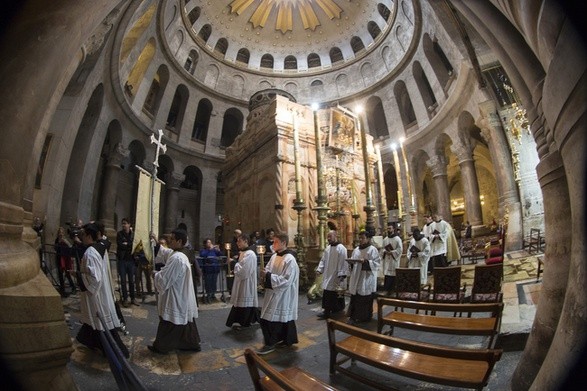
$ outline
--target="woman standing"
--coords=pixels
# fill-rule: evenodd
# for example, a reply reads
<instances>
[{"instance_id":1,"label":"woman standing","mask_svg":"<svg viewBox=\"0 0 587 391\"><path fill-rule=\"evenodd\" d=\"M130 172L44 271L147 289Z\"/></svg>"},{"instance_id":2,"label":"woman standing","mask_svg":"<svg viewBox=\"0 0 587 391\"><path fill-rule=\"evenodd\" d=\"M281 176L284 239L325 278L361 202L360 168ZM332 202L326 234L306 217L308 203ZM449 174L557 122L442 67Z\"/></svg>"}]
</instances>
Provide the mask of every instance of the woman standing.
<instances>
[{"instance_id":1,"label":"woman standing","mask_svg":"<svg viewBox=\"0 0 587 391\"><path fill-rule=\"evenodd\" d=\"M349 261L351 269L349 285L349 291L351 295L348 313L349 318L348 323L352 324L371 321L373 313L373 297L376 292L377 284L377 275L380 265L380 258L378 250L370 243L371 234L363 231L359 235L359 245L355 248Z\"/></svg>"},{"instance_id":2,"label":"woman standing","mask_svg":"<svg viewBox=\"0 0 587 391\"><path fill-rule=\"evenodd\" d=\"M226 322L226 327L232 327L237 330L241 327L248 327L253 323L258 322L260 318L259 314L257 288L257 258L254 252L249 247L249 235L241 233L238 237L236 242L240 252L238 260L234 266L234 282L232 287L231 300L233 305ZM233 326L237 322L240 326Z\"/></svg>"}]
</instances>

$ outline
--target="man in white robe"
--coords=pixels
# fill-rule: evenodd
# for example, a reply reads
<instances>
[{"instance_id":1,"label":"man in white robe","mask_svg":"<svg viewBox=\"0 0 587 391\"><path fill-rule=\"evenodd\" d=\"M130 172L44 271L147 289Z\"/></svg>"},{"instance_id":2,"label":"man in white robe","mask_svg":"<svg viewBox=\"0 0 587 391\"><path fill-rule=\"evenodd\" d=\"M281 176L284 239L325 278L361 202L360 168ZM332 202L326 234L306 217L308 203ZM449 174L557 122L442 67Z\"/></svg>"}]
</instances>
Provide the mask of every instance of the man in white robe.
<instances>
[{"instance_id":1,"label":"man in white robe","mask_svg":"<svg viewBox=\"0 0 587 391\"><path fill-rule=\"evenodd\" d=\"M265 267L260 272L260 276L263 282L265 290L260 322L265 344L257 353L266 354L274 351L276 347L289 346L298 342L297 331L295 321L298 317L299 268L293 251L287 249L288 239L287 234L279 234L274 236L273 245L274 253Z\"/></svg>"},{"instance_id":2,"label":"man in white robe","mask_svg":"<svg viewBox=\"0 0 587 391\"><path fill-rule=\"evenodd\" d=\"M231 299L232 307L226 322L226 326L238 330L242 327L249 327L252 323L256 323L260 320L258 304L257 280L257 258L255 252L249 248L249 243L250 239L248 235L241 233L237 239L237 245L240 251L237 262L235 263L233 271L234 277L234 282L232 288ZM241 326L233 326L236 322Z\"/></svg>"},{"instance_id":3,"label":"man in white robe","mask_svg":"<svg viewBox=\"0 0 587 391\"><path fill-rule=\"evenodd\" d=\"M98 242L100 229L95 223L83 225L81 232L81 239L87 248L80 262L80 268L77 274L81 292L80 297L80 306L82 327L76 337L79 342L93 349L103 350L99 337L99 332L106 331L97 315L99 312L106 324L107 330L111 333L124 355L128 358L130 353L120 338L116 329L121 326L115 306L107 256L107 249L103 244Z\"/></svg>"},{"instance_id":4,"label":"man in white robe","mask_svg":"<svg viewBox=\"0 0 587 391\"><path fill-rule=\"evenodd\" d=\"M350 273L349 265L346 261L347 257L347 250L345 246L338 242L337 231L330 231L327 235L327 239L329 244L325 249L316 271L317 275L322 275L322 286L323 290L322 303L323 312L317 316L321 319L326 319L332 314L344 310L345 304L344 296L338 294L344 292L346 285L345 279Z\"/></svg>"},{"instance_id":5,"label":"man in white robe","mask_svg":"<svg viewBox=\"0 0 587 391\"><path fill-rule=\"evenodd\" d=\"M195 320L198 316L198 310L196 302L190 262L182 250L187 240L187 234L184 230L176 229L171 234L168 248L161 247L157 256L166 258L165 266L159 271L154 273L154 285L159 294L158 299L159 324L156 337L153 345L149 345L148 349L156 353L165 354L173 350L201 351L200 339Z\"/></svg>"},{"instance_id":6,"label":"man in white robe","mask_svg":"<svg viewBox=\"0 0 587 391\"><path fill-rule=\"evenodd\" d=\"M383 240L383 245L380 256L382 260L382 266L384 278L384 289L387 293L387 295L391 295L395 288L395 282L396 270L400 265L400 261L403 248L403 243L396 230L393 226L389 226L387 236Z\"/></svg>"},{"instance_id":7,"label":"man in white robe","mask_svg":"<svg viewBox=\"0 0 587 391\"><path fill-rule=\"evenodd\" d=\"M377 287L377 276L380 265L380 258L378 250L370 243L371 237L369 232L362 231L359 235L359 245L354 250L349 261L351 264L351 271L349 285L349 292L351 296L348 312L349 319L346 323L353 324L371 321L373 314L373 300Z\"/></svg>"},{"instance_id":8,"label":"man in white robe","mask_svg":"<svg viewBox=\"0 0 587 391\"><path fill-rule=\"evenodd\" d=\"M431 271L435 267L447 267L447 261L446 256L449 231L452 229L448 223L442 219L442 215L435 214L433 217L434 221L431 235L429 239L430 243L430 261L432 265Z\"/></svg>"},{"instance_id":9,"label":"man in white robe","mask_svg":"<svg viewBox=\"0 0 587 391\"><path fill-rule=\"evenodd\" d=\"M432 216L433 215L427 214L425 216L424 214L425 223L420 232L427 240L428 240L430 244L433 238L434 220ZM434 268L434 264L431 262L427 266L427 270L431 273L432 273Z\"/></svg>"},{"instance_id":10,"label":"man in white robe","mask_svg":"<svg viewBox=\"0 0 587 391\"><path fill-rule=\"evenodd\" d=\"M412 232L412 237L410 240L407 251L408 263L409 268L420 268L420 276L421 284L427 284L427 274L430 257L430 244L427 238L421 233L419 229L414 228Z\"/></svg>"}]
</instances>

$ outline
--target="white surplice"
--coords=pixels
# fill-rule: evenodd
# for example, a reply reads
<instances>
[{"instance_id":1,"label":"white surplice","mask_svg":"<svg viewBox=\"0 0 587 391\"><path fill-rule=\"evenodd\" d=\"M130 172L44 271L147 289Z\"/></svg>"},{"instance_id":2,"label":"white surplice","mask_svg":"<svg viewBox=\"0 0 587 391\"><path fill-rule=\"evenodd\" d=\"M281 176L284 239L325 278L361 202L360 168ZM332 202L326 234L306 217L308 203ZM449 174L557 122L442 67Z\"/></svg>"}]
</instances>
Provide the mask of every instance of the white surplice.
<instances>
[{"instance_id":1,"label":"white surplice","mask_svg":"<svg viewBox=\"0 0 587 391\"><path fill-rule=\"evenodd\" d=\"M87 324L96 330L104 330L100 321L96 314L98 310L103 317L109 330L120 327L120 323L117 316L112 291L111 280L108 271L107 256L102 257L98 251L93 247L88 247L81 260L80 267L83 283L88 291L81 292L80 299L81 321Z\"/></svg>"},{"instance_id":2,"label":"white surplice","mask_svg":"<svg viewBox=\"0 0 587 391\"><path fill-rule=\"evenodd\" d=\"M421 284L427 284L427 279L428 263L430 259L430 242L424 237L418 241L413 238L411 239L407 250L408 262L408 268L420 268L420 272ZM412 257L412 245L418 249L417 256Z\"/></svg>"},{"instance_id":3,"label":"white surplice","mask_svg":"<svg viewBox=\"0 0 587 391\"><path fill-rule=\"evenodd\" d=\"M270 273L271 289L265 288L264 299L261 314L261 318L273 322L288 322L292 320L297 320L298 314L299 267L295 258L292 254L288 253L281 255L274 253L265 268Z\"/></svg>"},{"instance_id":4,"label":"white surplice","mask_svg":"<svg viewBox=\"0 0 587 391\"><path fill-rule=\"evenodd\" d=\"M357 294L362 296L366 296L376 292L377 288L377 275L380 265L380 258L378 250L372 245L370 245L363 249L356 247L353 251L351 258L354 259L363 259L369 263L370 270L362 270L362 263L355 263L350 274L349 289L350 294L353 295Z\"/></svg>"},{"instance_id":5,"label":"white surplice","mask_svg":"<svg viewBox=\"0 0 587 391\"><path fill-rule=\"evenodd\" d=\"M402 239L397 235L393 237L388 237L384 238L380 256L382 260L383 275L392 276L396 276L396 268L400 267L400 263L401 255L403 250L403 246ZM391 251L387 251L386 248L390 244L392 249Z\"/></svg>"},{"instance_id":6,"label":"white surplice","mask_svg":"<svg viewBox=\"0 0 587 391\"><path fill-rule=\"evenodd\" d=\"M346 261L347 257L347 250L345 246L339 243L335 246L329 245L325 248L323 255L316 270L318 273L322 273L322 288L325 290L336 291L338 287L345 289L346 284L346 280L339 282L339 277L348 276L350 273L349 265Z\"/></svg>"},{"instance_id":7,"label":"white surplice","mask_svg":"<svg viewBox=\"0 0 587 391\"><path fill-rule=\"evenodd\" d=\"M236 307L258 307L257 280L257 258L255 254L252 250L241 251L239 255L238 261L234 266L234 279L231 296L231 303Z\"/></svg>"},{"instance_id":8,"label":"white surplice","mask_svg":"<svg viewBox=\"0 0 587 391\"><path fill-rule=\"evenodd\" d=\"M166 266L159 271L155 273L154 280L155 287L159 293L158 302L158 310L161 318L176 325L184 325L198 317L198 310L195 298L195 294L190 264L186 255L181 252L161 247L159 253L163 252L166 259Z\"/></svg>"}]
</instances>

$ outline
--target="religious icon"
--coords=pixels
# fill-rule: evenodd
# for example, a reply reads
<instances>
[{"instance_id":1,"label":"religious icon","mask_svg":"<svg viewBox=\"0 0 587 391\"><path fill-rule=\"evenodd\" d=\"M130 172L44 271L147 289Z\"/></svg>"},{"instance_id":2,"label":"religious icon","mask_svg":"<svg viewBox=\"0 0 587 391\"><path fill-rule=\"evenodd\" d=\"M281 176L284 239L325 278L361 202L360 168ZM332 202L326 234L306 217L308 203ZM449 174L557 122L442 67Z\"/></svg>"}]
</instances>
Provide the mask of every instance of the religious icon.
<instances>
[{"instance_id":1,"label":"religious icon","mask_svg":"<svg viewBox=\"0 0 587 391\"><path fill-rule=\"evenodd\" d=\"M354 118L338 110L333 109L331 112L331 123L330 132L328 140L328 146L345 151L352 152L354 149L354 142L356 126Z\"/></svg>"}]
</instances>

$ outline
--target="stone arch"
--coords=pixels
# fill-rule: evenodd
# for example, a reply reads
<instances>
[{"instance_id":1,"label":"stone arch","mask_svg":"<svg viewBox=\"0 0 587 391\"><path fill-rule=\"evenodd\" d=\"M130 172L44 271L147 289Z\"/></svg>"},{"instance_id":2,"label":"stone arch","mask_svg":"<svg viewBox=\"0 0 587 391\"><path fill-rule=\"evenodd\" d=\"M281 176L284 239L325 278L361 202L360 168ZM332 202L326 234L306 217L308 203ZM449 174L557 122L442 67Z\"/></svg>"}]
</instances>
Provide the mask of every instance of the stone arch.
<instances>
[{"instance_id":1,"label":"stone arch","mask_svg":"<svg viewBox=\"0 0 587 391\"><path fill-rule=\"evenodd\" d=\"M212 32L212 28L210 24L204 24L198 33L198 38L202 40L204 44L207 44L207 42L210 37Z\"/></svg>"},{"instance_id":2,"label":"stone arch","mask_svg":"<svg viewBox=\"0 0 587 391\"><path fill-rule=\"evenodd\" d=\"M307 57L308 68L314 68L321 67L321 59L319 55L315 53L310 53Z\"/></svg>"},{"instance_id":3,"label":"stone arch","mask_svg":"<svg viewBox=\"0 0 587 391\"><path fill-rule=\"evenodd\" d=\"M424 72L421 65L419 61L414 61L412 65L412 70L413 76L427 111L429 118L433 117L436 111L438 104L432 88L425 73Z\"/></svg>"},{"instance_id":4,"label":"stone arch","mask_svg":"<svg viewBox=\"0 0 587 391\"><path fill-rule=\"evenodd\" d=\"M381 34L381 30L375 21L370 21L369 23L368 21L367 29L369 33L373 39L374 40Z\"/></svg>"},{"instance_id":5,"label":"stone arch","mask_svg":"<svg viewBox=\"0 0 587 391\"><path fill-rule=\"evenodd\" d=\"M414 109L406 86L404 80L398 80L394 86L394 92L395 98L398 104L399 111L403 126L405 130L412 128L417 125L417 121Z\"/></svg>"},{"instance_id":6,"label":"stone arch","mask_svg":"<svg viewBox=\"0 0 587 391\"><path fill-rule=\"evenodd\" d=\"M159 66L159 68L154 76L143 106L143 110L147 111L151 116L155 117L159 109L163 95L168 83L169 79L169 68L163 64Z\"/></svg>"},{"instance_id":7,"label":"stone arch","mask_svg":"<svg viewBox=\"0 0 587 391\"><path fill-rule=\"evenodd\" d=\"M189 92L188 88L184 84L180 84L176 89L168 114L166 122L166 128L170 130L175 133L179 133L180 128L181 129L184 118L185 112L189 98Z\"/></svg>"},{"instance_id":8,"label":"stone arch","mask_svg":"<svg viewBox=\"0 0 587 391\"><path fill-rule=\"evenodd\" d=\"M424 53L435 75L443 89L446 91L453 72L453 68L437 41L434 43L427 32L423 36L422 41Z\"/></svg>"},{"instance_id":9,"label":"stone arch","mask_svg":"<svg viewBox=\"0 0 587 391\"><path fill-rule=\"evenodd\" d=\"M244 117L241 111L235 108L229 108L224 114L221 137L220 144L221 147L229 147L234 142L236 138L242 131Z\"/></svg>"},{"instance_id":10,"label":"stone arch","mask_svg":"<svg viewBox=\"0 0 587 391\"><path fill-rule=\"evenodd\" d=\"M199 18L201 14L201 10L200 7L195 7L189 12L188 16L188 20L189 20L192 27Z\"/></svg>"},{"instance_id":11,"label":"stone arch","mask_svg":"<svg viewBox=\"0 0 587 391\"><path fill-rule=\"evenodd\" d=\"M226 38L220 38L217 42L214 48L214 52L222 54L224 57L226 54L227 50L229 46L229 44Z\"/></svg>"},{"instance_id":12,"label":"stone arch","mask_svg":"<svg viewBox=\"0 0 587 391\"><path fill-rule=\"evenodd\" d=\"M329 55L331 63L331 64L335 64L339 62L342 62L344 59L341 49L337 47L330 48Z\"/></svg>"},{"instance_id":13,"label":"stone arch","mask_svg":"<svg viewBox=\"0 0 587 391\"><path fill-rule=\"evenodd\" d=\"M199 101L199 102L192 132L192 139L201 142L206 143L208 133L208 129L213 107L212 103L208 99L204 98Z\"/></svg>"},{"instance_id":14,"label":"stone arch","mask_svg":"<svg viewBox=\"0 0 587 391\"><path fill-rule=\"evenodd\" d=\"M292 82L287 82L284 86L285 91L289 92L289 93L295 97L296 96L297 96L298 89L298 85L296 83Z\"/></svg>"},{"instance_id":15,"label":"stone arch","mask_svg":"<svg viewBox=\"0 0 587 391\"><path fill-rule=\"evenodd\" d=\"M98 164L99 154L91 153L92 144L98 141L94 139L99 137L96 129L99 124L99 119L103 104L104 98L104 88L102 84L99 84L92 93L87 104L86 109L78 128L73 146L71 150L64 186L61 213L61 221L66 221L70 220L75 221L79 218L86 220L90 217L91 209L90 200L81 193L92 191L93 187L89 183L90 175L85 175L88 170L93 170L92 180L94 177L96 168Z\"/></svg>"},{"instance_id":16,"label":"stone arch","mask_svg":"<svg viewBox=\"0 0 587 391\"><path fill-rule=\"evenodd\" d=\"M362 39L361 38L357 36L353 36L350 41L350 45L353 52L356 55L361 52L365 50L365 46Z\"/></svg>"},{"instance_id":17,"label":"stone arch","mask_svg":"<svg viewBox=\"0 0 587 391\"><path fill-rule=\"evenodd\" d=\"M361 65L361 74L364 84L364 86L367 86L374 83L371 82L374 80L374 76L375 72L371 63L370 62L366 62Z\"/></svg>"},{"instance_id":18,"label":"stone arch","mask_svg":"<svg viewBox=\"0 0 587 391\"><path fill-rule=\"evenodd\" d=\"M177 30L174 35L169 44L170 51L174 53L174 56L176 56L184 41L184 32L181 30Z\"/></svg>"},{"instance_id":19,"label":"stone arch","mask_svg":"<svg viewBox=\"0 0 587 391\"><path fill-rule=\"evenodd\" d=\"M171 27L173 22L177 16L178 14L178 9L176 4L175 3L172 7L170 12L165 14L165 19L166 19L164 23L165 27L165 31L166 31ZM151 7L155 6L156 3L152 3Z\"/></svg>"},{"instance_id":20,"label":"stone arch","mask_svg":"<svg viewBox=\"0 0 587 391\"><path fill-rule=\"evenodd\" d=\"M199 59L199 55L196 49L192 49L189 53L185 63L184 65L184 69L189 73L193 75L195 71Z\"/></svg>"},{"instance_id":21,"label":"stone arch","mask_svg":"<svg viewBox=\"0 0 587 391\"><path fill-rule=\"evenodd\" d=\"M342 74L337 75L335 79L337 89L339 96L343 96L346 92L348 89L348 76L344 73L340 73Z\"/></svg>"},{"instance_id":22,"label":"stone arch","mask_svg":"<svg viewBox=\"0 0 587 391\"><path fill-rule=\"evenodd\" d=\"M382 101L379 97L375 96L371 96L367 101L365 109L366 112L368 125L370 134L375 138L382 138L389 137L389 131Z\"/></svg>"},{"instance_id":23,"label":"stone arch","mask_svg":"<svg viewBox=\"0 0 587 391\"><path fill-rule=\"evenodd\" d=\"M297 70L298 68L297 58L296 57L292 55L289 55L285 57L284 62L284 69L287 70Z\"/></svg>"},{"instance_id":24,"label":"stone arch","mask_svg":"<svg viewBox=\"0 0 587 391\"><path fill-rule=\"evenodd\" d=\"M194 190L201 190L203 175L200 169L197 166L191 165L186 167L183 171L183 173L185 176L184 180L181 182L180 187L185 189Z\"/></svg>"},{"instance_id":25,"label":"stone arch","mask_svg":"<svg viewBox=\"0 0 587 391\"><path fill-rule=\"evenodd\" d=\"M232 92L233 96L238 97L242 97L244 90L245 81L244 77L238 74L236 74L232 76L233 83Z\"/></svg>"},{"instance_id":26,"label":"stone arch","mask_svg":"<svg viewBox=\"0 0 587 391\"><path fill-rule=\"evenodd\" d=\"M217 65L213 64L209 64L207 69L206 74L204 81L204 83L212 88L215 88L217 83L220 72L220 71Z\"/></svg>"},{"instance_id":27,"label":"stone arch","mask_svg":"<svg viewBox=\"0 0 587 391\"><path fill-rule=\"evenodd\" d=\"M135 166L140 166L144 168L144 163L146 156L146 152L145 147L142 141L136 140L132 140L128 147L129 153L126 159L124 160L122 168L128 171L134 172L136 170Z\"/></svg>"},{"instance_id":28,"label":"stone arch","mask_svg":"<svg viewBox=\"0 0 587 391\"><path fill-rule=\"evenodd\" d=\"M240 48L238 52L236 57L236 61L237 63L241 63L247 65L249 64L250 57L250 53L248 49L244 48Z\"/></svg>"},{"instance_id":29,"label":"stone arch","mask_svg":"<svg viewBox=\"0 0 587 391\"><path fill-rule=\"evenodd\" d=\"M260 67L262 68L273 69L274 67L274 60L273 55L265 53L261 58L260 63Z\"/></svg>"},{"instance_id":30,"label":"stone arch","mask_svg":"<svg viewBox=\"0 0 587 391\"><path fill-rule=\"evenodd\" d=\"M324 92L324 85L322 81L320 80L313 80L310 85L311 93L314 96L321 96Z\"/></svg>"}]
</instances>

